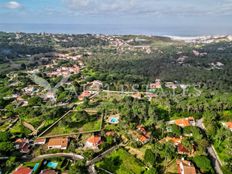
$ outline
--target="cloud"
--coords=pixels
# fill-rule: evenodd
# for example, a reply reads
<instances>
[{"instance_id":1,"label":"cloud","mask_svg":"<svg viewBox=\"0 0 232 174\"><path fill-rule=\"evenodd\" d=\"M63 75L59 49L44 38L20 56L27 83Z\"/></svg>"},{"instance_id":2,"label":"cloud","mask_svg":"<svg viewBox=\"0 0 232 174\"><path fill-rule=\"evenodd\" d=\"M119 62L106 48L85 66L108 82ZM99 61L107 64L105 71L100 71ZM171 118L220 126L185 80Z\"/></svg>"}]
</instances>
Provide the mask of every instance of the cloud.
<instances>
[{"instance_id":1,"label":"cloud","mask_svg":"<svg viewBox=\"0 0 232 174\"><path fill-rule=\"evenodd\" d=\"M11 1L5 4L5 6L6 8L11 9L17 9L22 8L22 5L19 3L15 1Z\"/></svg>"},{"instance_id":2,"label":"cloud","mask_svg":"<svg viewBox=\"0 0 232 174\"><path fill-rule=\"evenodd\" d=\"M104 15L108 14L115 15L151 15L155 16L166 15L183 16L215 15L232 14L232 9L231 4L232 0L222 0L219 2L212 2L212 0L207 0L203 1L199 0L192 1L174 0L145 0L147 1L141 0L62 0L67 8L75 14L84 14Z\"/></svg>"},{"instance_id":3,"label":"cloud","mask_svg":"<svg viewBox=\"0 0 232 174\"><path fill-rule=\"evenodd\" d=\"M95 0L63 0L64 3L70 10L85 14L102 14L110 12L111 13L116 13L131 9L133 6L135 1L138 1L136 0Z\"/></svg>"}]
</instances>

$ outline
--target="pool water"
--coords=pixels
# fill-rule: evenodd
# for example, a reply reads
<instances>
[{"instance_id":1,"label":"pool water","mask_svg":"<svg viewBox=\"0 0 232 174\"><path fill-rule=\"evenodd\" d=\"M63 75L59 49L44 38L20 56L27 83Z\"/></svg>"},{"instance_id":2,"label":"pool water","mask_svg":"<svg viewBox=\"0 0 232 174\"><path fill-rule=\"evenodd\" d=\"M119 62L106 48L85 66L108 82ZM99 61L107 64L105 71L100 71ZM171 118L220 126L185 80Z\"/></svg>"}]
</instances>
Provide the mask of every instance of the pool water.
<instances>
[{"instance_id":1,"label":"pool water","mask_svg":"<svg viewBox=\"0 0 232 174\"><path fill-rule=\"evenodd\" d=\"M113 123L118 123L118 118L111 118L110 122Z\"/></svg>"},{"instance_id":2,"label":"pool water","mask_svg":"<svg viewBox=\"0 0 232 174\"><path fill-rule=\"evenodd\" d=\"M52 162L48 162L47 167L49 167L55 169L56 169L56 168L58 164L59 163Z\"/></svg>"},{"instance_id":3,"label":"pool water","mask_svg":"<svg viewBox=\"0 0 232 174\"><path fill-rule=\"evenodd\" d=\"M38 169L39 165L39 163L36 163L33 169L33 173L34 172Z\"/></svg>"}]
</instances>

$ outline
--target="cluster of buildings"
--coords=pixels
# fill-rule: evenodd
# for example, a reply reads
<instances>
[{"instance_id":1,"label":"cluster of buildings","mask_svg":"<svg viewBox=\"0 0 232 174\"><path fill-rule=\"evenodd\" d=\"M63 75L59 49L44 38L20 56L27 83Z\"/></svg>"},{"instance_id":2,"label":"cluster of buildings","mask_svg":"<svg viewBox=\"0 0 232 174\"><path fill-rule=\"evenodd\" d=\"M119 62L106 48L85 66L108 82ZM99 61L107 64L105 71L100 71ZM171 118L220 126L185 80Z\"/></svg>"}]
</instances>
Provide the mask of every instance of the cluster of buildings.
<instances>
[{"instance_id":1,"label":"cluster of buildings","mask_svg":"<svg viewBox=\"0 0 232 174\"><path fill-rule=\"evenodd\" d=\"M52 149L56 149L65 150L68 148L70 140L70 138L66 137L55 137L53 138L38 138L34 141L34 145L46 145L48 150ZM102 142L101 136L97 135L93 135L86 139L85 143L85 147L88 148L93 149L97 149L98 147Z\"/></svg>"},{"instance_id":2,"label":"cluster of buildings","mask_svg":"<svg viewBox=\"0 0 232 174\"><path fill-rule=\"evenodd\" d=\"M137 129L136 131L132 131L131 134L134 139L138 142L139 142L144 145L145 144L149 142L151 138L151 132L149 132L143 127L145 126L139 125L135 128Z\"/></svg>"},{"instance_id":3,"label":"cluster of buildings","mask_svg":"<svg viewBox=\"0 0 232 174\"><path fill-rule=\"evenodd\" d=\"M53 77L56 76L54 77L62 76L67 77L72 74L78 74L80 71L80 67L76 65L75 65L71 67L63 67L56 69L57 70L49 73L47 73L48 78L49 77Z\"/></svg>"}]
</instances>

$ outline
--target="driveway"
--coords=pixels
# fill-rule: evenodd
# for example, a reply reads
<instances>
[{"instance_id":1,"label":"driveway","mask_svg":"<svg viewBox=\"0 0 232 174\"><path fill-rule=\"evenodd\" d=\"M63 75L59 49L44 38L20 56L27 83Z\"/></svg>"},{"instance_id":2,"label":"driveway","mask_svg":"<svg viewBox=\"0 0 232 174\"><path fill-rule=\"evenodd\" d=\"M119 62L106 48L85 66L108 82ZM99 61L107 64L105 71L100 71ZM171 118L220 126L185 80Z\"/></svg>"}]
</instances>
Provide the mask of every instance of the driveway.
<instances>
[{"instance_id":1,"label":"driveway","mask_svg":"<svg viewBox=\"0 0 232 174\"><path fill-rule=\"evenodd\" d=\"M54 154L47 154L38 156L35 158L31 160L34 161L38 161L44 159L58 157L63 157L70 158L76 160L82 160L85 158L82 156L77 154L71 153L56 153Z\"/></svg>"}]
</instances>

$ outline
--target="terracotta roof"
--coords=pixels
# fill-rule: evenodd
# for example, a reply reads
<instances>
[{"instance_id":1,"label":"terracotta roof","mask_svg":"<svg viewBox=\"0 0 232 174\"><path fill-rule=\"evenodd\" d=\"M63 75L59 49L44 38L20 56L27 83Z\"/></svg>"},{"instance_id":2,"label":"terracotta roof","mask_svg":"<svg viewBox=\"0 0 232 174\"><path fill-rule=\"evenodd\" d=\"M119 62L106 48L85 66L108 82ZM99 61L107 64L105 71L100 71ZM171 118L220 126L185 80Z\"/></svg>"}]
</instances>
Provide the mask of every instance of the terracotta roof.
<instances>
[{"instance_id":1,"label":"terracotta roof","mask_svg":"<svg viewBox=\"0 0 232 174\"><path fill-rule=\"evenodd\" d=\"M16 139L15 143L24 143L28 142L28 139L24 138L19 138L17 139Z\"/></svg>"},{"instance_id":2,"label":"terracotta roof","mask_svg":"<svg viewBox=\"0 0 232 174\"><path fill-rule=\"evenodd\" d=\"M229 129L232 129L232 122L227 122L226 125Z\"/></svg>"},{"instance_id":3,"label":"terracotta roof","mask_svg":"<svg viewBox=\"0 0 232 174\"><path fill-rule=\"evenodd\" d=\"M88 142L92 144L95 145L95 146L100 144L101 138L100 136L91 136L91 137L87 139L87 143Z\"/></svg>"},{"instance_id":4,"label":"terracotta roof","mask_svg":"<svg viewBox=\"0 0 232 174\"><path fill-rule=\"evenodd\" d=\"M163 139L167 142L171 142L176 145L180 144L182 139L182 138L171 137L167 137Z\"/></svg>"},{"instance_id":5,"label":"terracotta roof","mask_svg":"<svg viewBox=\"0 0 232 174\"><path fill-rule=\"evenodd\" d=\"M194 166L190 164L192 163L191 162L184 160L177 160L178 169L178 173L181 174L196 174L196 170Z\"/></svg>"},{"instance_id":6,"label":"terracotta roof","mask_svg":"<svg viewBox=\"0 0 232 174\"><path fill-rule=\"evenodd\" d=\"M142 135L139 137L139 141L143 143L144 143L149 140L146 136Z\"/></svg>"},{"instance_id":7,"label":"terracotta roof","mask_svg":"<svg viewBox=\"0 0 232 174\"><path fill-rule=\"evenodd\" d=\"M29 153L30 151L29 147L30 149L29 140L25 138L23 139L24 138L20 138L15 141L16 149L19 149L21 153Z\"/></svg>"},{"instance_id":8,"label":"terracotta roof","mask_svg":"<svg viewBox=\"0 0 232 174\"><path fill-rule=\"evenodd\" d=\"M48 146L51 147L56 146L67 147L68 145L68 138L50 138L48 142Z\"/></svg>"},{"instance_id":9,"label":"terracotta roof","mask_svg":"<svg viewBox=\"0 0 232 174\"><path fill-rule=\"evenodd\" d=\"M194 118L192 117L187 118L179 119L175 120L175 124L181 126L191 126L191 125L190 121L194 121Z\"/></svg>"},{"instance_id":10,"label":"terracotta roof","mask_svg":"<svg viewBox=\"0 0 232 174\"><path fill-rule=\"evenodd\" d=\"M35 143L41 143L46 142L46 138L37 138L35 141Z\"/></svg>"},{"instance_id":11,"label":"terracotta roof","mask_svg":"<svg viewBox=\"0 0 232 174\"><path fill-rule=\"evenodd\" d=\"M27 167L22 166L20 167L18 167L14 172L13 170L12 174L30 174L32 171L33 170Z\"/></svg>"},{"instance_id":12,"label":"terracotta roof","mask_svg":"<svg viewBox=\"0 0 232 174\"><path fill-rule=\"evenodd\" d=\"M182 145L183 144L178 144L177 150L178 148L178 153L187 154L191 152Z\"/></svg>"},{"instance_id":13,"label":"terracotta roof","mask_svg":"<svg viewBox=\"0 0 232 174\"><path fill-rule=\"evenodd\" d=\"M91 95L91 92L89 91L84 91L82 94L82 96L87 97Z\"/></svg>"},{"instance_id":14,"label":"terracotta roof","mask_svg":"<svg viewBox=\"0 0 232 174\"><path fill-rule=\"evenodd\" d=\"M90 97L91 96L91 92L89 91L83 91L81 95L78 97L80 101L81 100L82 100L86 97Z\"/></svg>"}]
</instances>

